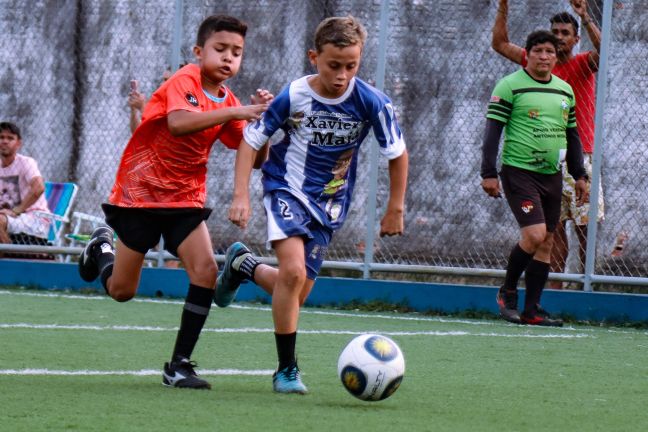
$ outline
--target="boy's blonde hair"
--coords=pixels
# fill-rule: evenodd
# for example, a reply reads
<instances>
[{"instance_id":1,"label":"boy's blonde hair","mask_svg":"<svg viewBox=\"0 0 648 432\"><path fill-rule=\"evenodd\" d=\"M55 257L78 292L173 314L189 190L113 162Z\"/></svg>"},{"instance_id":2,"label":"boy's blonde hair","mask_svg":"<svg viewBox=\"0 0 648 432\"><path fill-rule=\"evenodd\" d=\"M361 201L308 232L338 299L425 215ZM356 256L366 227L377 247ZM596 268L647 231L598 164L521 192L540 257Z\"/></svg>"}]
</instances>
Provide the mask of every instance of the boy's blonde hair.
<instances>
[{"instance_id":1,"label":"boy's blonde hair","mask_svg":"<svg viewBox=\"0 0 648 432\"><path fill-rule=\"evenodd\" d=\"M315 34L315 48L317 52L321 52L324 45L330 43L337 47L341 48L354 45L359 45L363 48L367 35L367 33L364 27L355 17L349 15L345 17L330 17L323 20L316 29Z\"/></svg>"}]
</instances>

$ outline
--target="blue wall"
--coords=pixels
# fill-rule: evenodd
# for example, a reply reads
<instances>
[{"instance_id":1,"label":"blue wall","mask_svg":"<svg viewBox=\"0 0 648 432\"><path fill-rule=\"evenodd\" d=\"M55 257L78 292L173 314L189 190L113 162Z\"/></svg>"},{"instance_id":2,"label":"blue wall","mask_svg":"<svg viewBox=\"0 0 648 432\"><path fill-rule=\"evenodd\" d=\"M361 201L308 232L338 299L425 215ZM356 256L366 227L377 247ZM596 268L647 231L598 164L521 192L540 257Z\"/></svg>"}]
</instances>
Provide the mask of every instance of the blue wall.
<instances>
[{"instance_id":1,"label":"blue wall","mask_svg":"<svg viewBox=\"0 0 648 432\"><path fill-rule=\"evenodd\" d=\"M420 312L432 310L450 313L473 310L497 313L495 298L497 287L387 281L321 277L308 300L309 305L340 305L353 301L368 302L374 300L397 304L404 304ZM607 321L648 321L648 295L605 293L593 293L547 290L543 296L543 306L554 313L567 315L580 320ZM10 285L25 286L43 289L66 289L77 290L89 287L101 290L100 282L89 284L79 278L76 264L12 260L0 260L0 285ZM145 296L185 297L188 281L185 271L174 269L144 268L138 295ZM269 296L253 283L243 285L237 297L238 301L270 300Z\"/></svg>"}]
</instances>

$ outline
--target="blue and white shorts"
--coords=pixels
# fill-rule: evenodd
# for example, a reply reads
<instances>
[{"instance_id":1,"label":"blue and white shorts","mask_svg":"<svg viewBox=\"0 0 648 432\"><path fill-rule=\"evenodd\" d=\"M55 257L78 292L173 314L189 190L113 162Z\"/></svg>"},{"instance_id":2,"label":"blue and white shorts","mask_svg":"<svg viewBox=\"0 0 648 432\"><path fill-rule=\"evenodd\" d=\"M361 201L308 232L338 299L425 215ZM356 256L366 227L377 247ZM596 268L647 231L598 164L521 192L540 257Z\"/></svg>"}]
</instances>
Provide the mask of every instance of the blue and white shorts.
<instances>
[{"instance_id":1,"label":"blue and white shorts","mask_svg":"<svg viewBox=\"0 0 648 432\"><path fill-rule=\"evenodd\" d=\"M300 201L287 191L277 190L264 195L264 203L267 219L268 245L275 241L298 236L304 238L307 279L315 280L321 268L322 262L324 261L333 232L320 224Z\"/></svg>"}]
</instances>

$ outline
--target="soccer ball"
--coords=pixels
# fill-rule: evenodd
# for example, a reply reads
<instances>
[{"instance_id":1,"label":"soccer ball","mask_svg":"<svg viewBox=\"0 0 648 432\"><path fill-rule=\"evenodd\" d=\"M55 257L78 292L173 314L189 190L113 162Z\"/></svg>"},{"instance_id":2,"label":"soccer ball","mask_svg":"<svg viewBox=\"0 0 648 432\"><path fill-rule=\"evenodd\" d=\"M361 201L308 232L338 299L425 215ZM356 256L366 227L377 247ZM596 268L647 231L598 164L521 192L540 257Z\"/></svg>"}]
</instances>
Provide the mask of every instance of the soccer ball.
<instances>
[{"instance_id":1,"label":"soccer ball","mask_svg":"<svg viewBox=\"0 0 648 432\"><path fill-rule=\"evenodd\" d=\"M338 362L338 375L347 391L357 398L367 401L376 401L385 399L392 395L400 386L405 370L405 361L401 350L395 342L387 337L375 334L363 334L352 339L341 352Z\"/></svg>"}]
</instances>

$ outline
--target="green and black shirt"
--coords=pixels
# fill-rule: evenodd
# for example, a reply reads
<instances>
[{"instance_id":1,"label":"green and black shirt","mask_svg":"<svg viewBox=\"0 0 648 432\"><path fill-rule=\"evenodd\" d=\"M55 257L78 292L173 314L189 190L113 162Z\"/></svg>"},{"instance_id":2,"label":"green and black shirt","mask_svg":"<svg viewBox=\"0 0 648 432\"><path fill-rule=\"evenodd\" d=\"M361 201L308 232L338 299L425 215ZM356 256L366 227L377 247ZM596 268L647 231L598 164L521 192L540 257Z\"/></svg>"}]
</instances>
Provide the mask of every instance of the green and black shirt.
<instances>
[{"instance_id":1,"label":"green and black shirt","mask_svg":"<svg viewBox=\"0 0 648 432\"><path fill-rule=\"evenodd\" d=\"M571 86L553 74L547 83L535 80L523 69L501 79L494 88L488 107L487 117L505 124L505 137L502 158L503 164L545 174L554 174L560 170L560 166L565 157L567 145L567 128L576 128L575 99Z\"/></svg>"}]
</instances>

